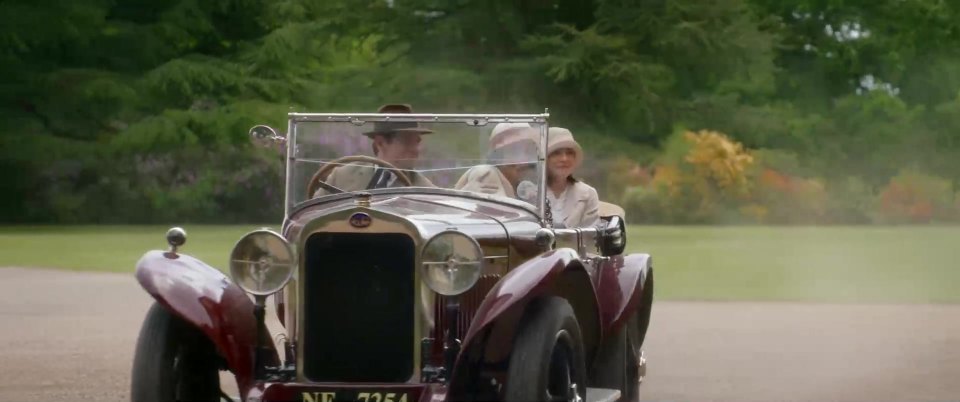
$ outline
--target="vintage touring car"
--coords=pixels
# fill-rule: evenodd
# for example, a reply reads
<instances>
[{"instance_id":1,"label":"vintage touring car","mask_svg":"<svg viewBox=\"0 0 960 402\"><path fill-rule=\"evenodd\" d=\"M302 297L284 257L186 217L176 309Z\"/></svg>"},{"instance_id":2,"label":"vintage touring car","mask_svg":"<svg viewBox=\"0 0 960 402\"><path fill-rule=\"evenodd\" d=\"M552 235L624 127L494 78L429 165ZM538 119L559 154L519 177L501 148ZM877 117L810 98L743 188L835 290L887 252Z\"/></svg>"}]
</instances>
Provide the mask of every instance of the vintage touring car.
<instances>
[{"instance_id":1,"label":"vintage touring car","mask_svg":"<svg viewBox=\"0 0 960 402\"><path fill-rule=\"evenodd\" d=\"M136 348L131 381L132 401L220 400L333 402L337 401L398 402L466 400L527 401L636 400L647 366L641 349L650 319L653 296L652 260L648 254L624 254L626 235L622 209L602 202L599 223L590 227L563 227L553 224L545 187L549 114L488 115L418 114L386 108L377 113L333 114L289 113L286 134L266 126L255 126L250 133L254 142L280 150L286 167L284 217L281 230L256 229L241 237L228 257L230 276L183 252L186 231L176 227L166 233L170 249L147 252L136 265L136 279L155 300L143 323ZM220 371L229 371L236 380L239 398L230 398L221 390ZM501 187L490 191L489 183L465 183L479 171L498 177ZM271 336L264 321L268 310L276 313L285 333ZM386 149L391 141L405 142L407 148ZM271 295L276 308L266 308Z\"/></svg>"}]
</instances>

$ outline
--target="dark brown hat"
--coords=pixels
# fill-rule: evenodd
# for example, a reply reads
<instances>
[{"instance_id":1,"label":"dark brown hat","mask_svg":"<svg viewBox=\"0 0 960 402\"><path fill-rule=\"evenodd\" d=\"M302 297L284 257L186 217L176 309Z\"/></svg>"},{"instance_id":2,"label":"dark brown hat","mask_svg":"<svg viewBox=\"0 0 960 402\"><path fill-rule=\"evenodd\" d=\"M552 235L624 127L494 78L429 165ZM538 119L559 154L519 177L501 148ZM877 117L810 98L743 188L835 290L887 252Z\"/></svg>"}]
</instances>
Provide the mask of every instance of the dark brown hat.
<instances>
[{"instance_id":1,"label":"dark brown hat","mask_svg":"<svg viewBox=\"0 0 960 402\"><path fill-rule=\"evenodd\" d=\"M424 134L434 133L433 131L420 126L418 122L374 121L373 130L362 134L369 136L377 134L384 134L402 132L408 132ZM407 104L388 104L380 107L377 113L391 114L412 113L412 107Z\"/></svg>"}]
</instances>

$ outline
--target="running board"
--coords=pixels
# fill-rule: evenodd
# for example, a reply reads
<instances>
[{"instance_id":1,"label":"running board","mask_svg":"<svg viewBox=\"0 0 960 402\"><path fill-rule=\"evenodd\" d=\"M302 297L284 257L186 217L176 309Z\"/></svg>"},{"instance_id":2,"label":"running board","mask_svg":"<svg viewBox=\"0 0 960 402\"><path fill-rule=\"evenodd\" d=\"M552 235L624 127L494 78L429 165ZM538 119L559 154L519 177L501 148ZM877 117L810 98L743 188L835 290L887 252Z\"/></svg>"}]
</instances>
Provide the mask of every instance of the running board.
<instances>
[{"instance_id":1,"label":"running board","mask_svg":"<svg viewBox=\"0 0 960 402\"><path fill-rule=\"evenodd\" d=\"M621 394L620 390L615 389L597 388L589 388L589 386L586 390L586 402L617 402L620 398Z\"/></svg>"}]
</instances>

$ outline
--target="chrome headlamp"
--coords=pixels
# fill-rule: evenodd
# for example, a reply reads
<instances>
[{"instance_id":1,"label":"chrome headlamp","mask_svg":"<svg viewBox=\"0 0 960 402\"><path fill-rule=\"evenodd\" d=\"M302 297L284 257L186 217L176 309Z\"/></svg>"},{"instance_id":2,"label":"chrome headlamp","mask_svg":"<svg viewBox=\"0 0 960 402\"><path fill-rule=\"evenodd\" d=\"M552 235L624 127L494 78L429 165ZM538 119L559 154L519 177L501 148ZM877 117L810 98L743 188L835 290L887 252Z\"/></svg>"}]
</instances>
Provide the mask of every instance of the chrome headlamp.
<instances>
[{"instance_id":1,"label":"chrome headlamp","mask_svg":"<svg viewBox=\"0 0 960 402\"><path fill-rule=\"evenodd\" d=\"M431 238L424 247L421 256L421 276L429 288L442 295L449 296L458 295L465 292L474 286L481 276L481 272L483 256L480 246L473 238L461 232L455 231L444 231Z\"/></svg>"},{"instance_id":2,"label":"chrome headlamp","mask_svg":"<svg viewBox=\"0 0 960 402\"><path fill-rule=\"evenodd\" d=\"M259 296L266 296L274 293L283 288L291 278L297 263L289 243L280 235L270 230L262 229L247 233L238 241L231 252L230 263L230 272L235 283L246 292Z\"/></svg>"}]
</instances>

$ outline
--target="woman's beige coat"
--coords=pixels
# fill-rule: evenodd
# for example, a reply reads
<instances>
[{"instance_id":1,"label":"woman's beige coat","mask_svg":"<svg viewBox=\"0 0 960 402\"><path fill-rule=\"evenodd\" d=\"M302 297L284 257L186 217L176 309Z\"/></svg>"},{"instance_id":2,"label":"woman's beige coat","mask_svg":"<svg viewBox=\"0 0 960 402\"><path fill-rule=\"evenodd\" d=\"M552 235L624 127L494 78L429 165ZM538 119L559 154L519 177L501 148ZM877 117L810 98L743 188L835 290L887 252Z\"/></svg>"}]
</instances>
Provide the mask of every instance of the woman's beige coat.
<instances>
[{"instance_id":1,"label":"woman's beige coat","mask_svg":"<svg viewBox=\"0 0 960 402\"><path fill-rule=\"evenodd\" d=\"M575 227L591 227L599 224L599 200L597 191L592 187L578 180L577 182L571 183L564 195L564 201L566 216L562 217L555 215L553 216L555 225L561 223L566 227L570 228Z\"/></svg>"}]
</instances>

